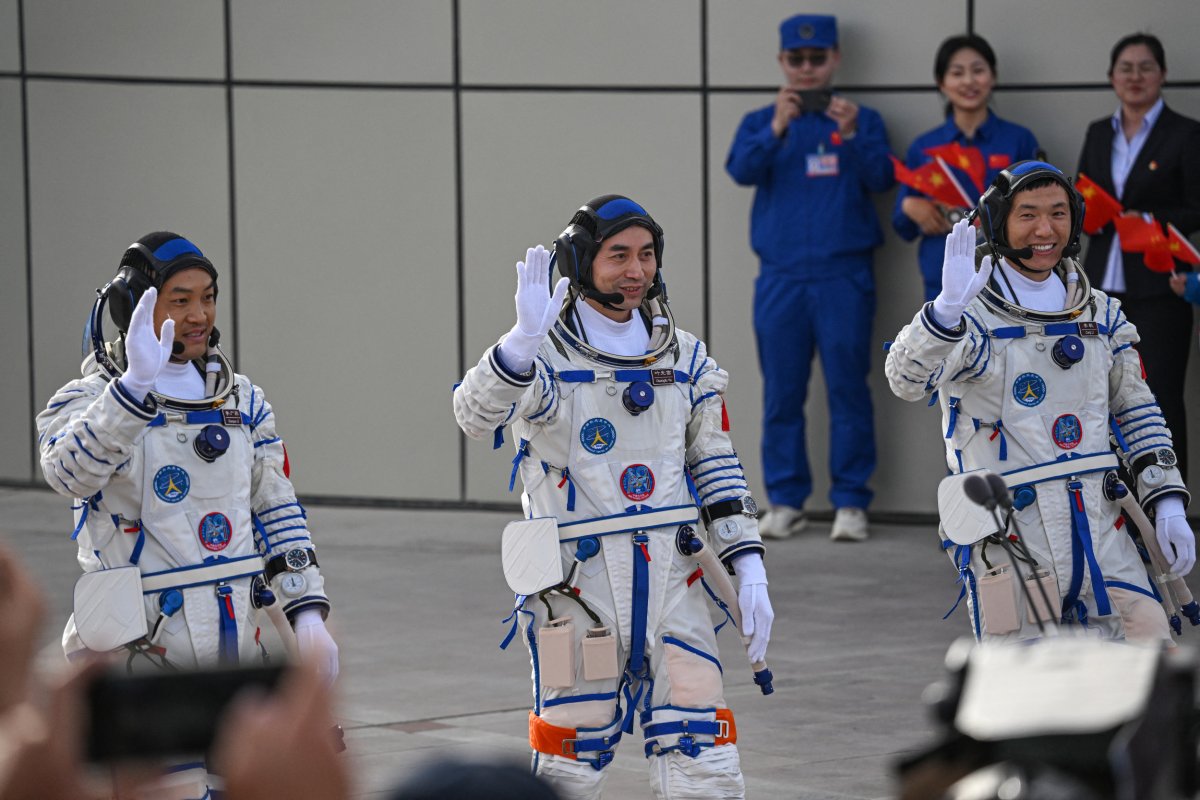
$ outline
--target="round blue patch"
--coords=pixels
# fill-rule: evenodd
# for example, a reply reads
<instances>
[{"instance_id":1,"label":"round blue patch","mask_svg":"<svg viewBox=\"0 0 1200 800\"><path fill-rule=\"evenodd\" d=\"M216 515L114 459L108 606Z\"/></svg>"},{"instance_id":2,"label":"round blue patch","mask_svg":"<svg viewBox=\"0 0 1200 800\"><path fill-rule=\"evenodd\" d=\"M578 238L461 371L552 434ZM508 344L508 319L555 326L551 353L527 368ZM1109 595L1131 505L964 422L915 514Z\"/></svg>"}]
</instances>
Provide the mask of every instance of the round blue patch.
<instances>
[{"instance_id":1,"label":"round blue patch","mask_svg":"<svg viewBox=\"0 0 1200 800\"><path fill-rule=\"evenodd\" d=\"M655 478L649 467L643 464L633 464L626 468L621 474L621 491L628 498L635 501L643 501L653 493L655 485Z\"/></svg>"},{"instance_id":2,"label":"round blue patch","mask_svg":"<svg viewBox=\"0 0 1200 800\"><path fill-rule=\"evenodd\" d=\"M603 454L612 449L615 444L617 435L614 425L605 418L593 418L586 421L581 428L580 435L580 441L585 450L594 454Z\"/></svg>"},{"instance_id":3,"label":"round blue patch","mask_svg":"<svg viewBox=\"0 0 1200 800\"><path fill-rule=\"evenodd\" d=\"M198 531L199 537L204 547L211 551L219 551L225 549L230 541L232 533L232 527L229 520L224 514L217 512L212 512L203 517L199 525Z\"/></svg>"},{"instance_id":4,"label":"round blue patch","mask_svg":"<svg viewBox=\"0 0 1200 800\"><path fill-rule=\"evenodd\" d=\"M181 501L188 495L190 488L190 477L184 469L175 465L167 465L158 470L153 481L154 491L158 498L168 503L177 503Z\"/></svg>"},{"instance_id":5,"label":"round blue patch","mask_svg":"<svg viewBox=\"0 0 1200 800\"><path fill-rule=\"evenodd\" d=\"M1039 374L1029 372L1021 374L1015 381L1013 387L1013 398L1021 405L1031 407L1038 405L1044 400L1047 392L1045 381Z\"/></svg>"},{"instance_id":6,"label":"round blue patch","mask_svg":"<svg viewBox=\"0 0 1200 800\"><path fill-rule=\"evenodd\" d=\"M1058 417L1053 424L1052 434L1055 442L1061 449L1072 449L1078 446L1082 439L1082 427L1079 418L1072 414L1065 414Z\"/></svg>"}]
</instances>

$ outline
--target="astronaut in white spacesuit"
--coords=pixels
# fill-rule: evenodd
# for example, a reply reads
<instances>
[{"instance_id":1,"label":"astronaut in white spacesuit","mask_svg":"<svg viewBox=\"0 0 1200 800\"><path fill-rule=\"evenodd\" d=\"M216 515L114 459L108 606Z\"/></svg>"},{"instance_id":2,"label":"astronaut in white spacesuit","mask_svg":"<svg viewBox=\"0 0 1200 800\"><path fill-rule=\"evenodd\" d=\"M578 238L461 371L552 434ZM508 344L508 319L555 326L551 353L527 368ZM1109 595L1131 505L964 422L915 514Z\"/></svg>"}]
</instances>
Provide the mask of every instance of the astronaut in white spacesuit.
<instances>
[{"instance_id":1,"label":"astronaut in white spacesuit","mask_svg":"<svg viewBox=\"0 0 1200 800\"><path fill-rule=\"evenodd\" d=\"M978 250L971 220L959 221L947 240L941 295L923 307L892 343L884 367L894 394L913 401L936 392L942 413L947 462L951 474L986 468L1002 476L1015 510L1012 516L1031 557L1015 570L999 546L944 543L960 574L975 636L981 640L1018 640L1038 637L1039 583L1053 607L1045 616L1108 638L1161 642L1172 638L1157 592L1119 514L1118 454L1135 480L1132 488L1155 528L1141 534L1155 537L1173 575L1186 576L1195 562L1195 539L1183 512L1190 497L1175 466L1171 435L1144 378L1135 346L1140 339L1115 300L1091 287L1077 260L1084 202L1060 170L1043 162L1023 161L1004 170L981 199L977 215L985 241Z\"/></svg>"},{"instance_id":2,"label":"astronaut in white spacesuit","mask_svg":"<svg viewBox=\"0 0 1200 800\"><path fill-rule=\"evenodd\" d=\"M662 275L663 231L642 207L625 197L608 194L583 205L553 245L561 278L550 293L551 254L538 245L517 266L517 323L466 375L453 394L458 425L472 438L499 437L509 426L517 449L509 488L520 474L527 520L505 530L505 574L546 558L558 575L518 592L509 641L519 629L532 655L534 705L529 718L534 770L568 798L598 798L618 740L640 722L655 796L733 798L744 796L733 717L723 698L722 672L708 606L714 571L733 570L738 578L737 605L752 662L763 661L773 620L753 499L730 441L722 396L729 380L696 337L674 327ZM698 517L707 525L710 570L700 570L694 557ZM532 547L519 530L544 530L549 522L550 539Z\"/></svg>"},{"instance_id":3,"label":"astronaut in white spacesuit","mask_svg":"<svg viewBox=\"0 0 1200 800\"><path fill-rule=\"evenodd\" d=\"M172 232L155 232L128 247L115 277L99 292L86 333L92 348L82 364L83 376L58 390L37 418L41 467L52 489L74 500L78 559L85 573L76 587L74 611L65 628L63 644L68 657L84 650L127 650L130 669L235 664L261 658L259 611L266 607L288 642L293 636L301 656L312 659L332 681L338 669L337 647L325 626L329 605L305 515L288 477L289 466L273 413L260 388L235 372L219 346L215 323L217 271L194 244ZM120 334L105 342L105 309Z\"/></svg>"}]
</instances>

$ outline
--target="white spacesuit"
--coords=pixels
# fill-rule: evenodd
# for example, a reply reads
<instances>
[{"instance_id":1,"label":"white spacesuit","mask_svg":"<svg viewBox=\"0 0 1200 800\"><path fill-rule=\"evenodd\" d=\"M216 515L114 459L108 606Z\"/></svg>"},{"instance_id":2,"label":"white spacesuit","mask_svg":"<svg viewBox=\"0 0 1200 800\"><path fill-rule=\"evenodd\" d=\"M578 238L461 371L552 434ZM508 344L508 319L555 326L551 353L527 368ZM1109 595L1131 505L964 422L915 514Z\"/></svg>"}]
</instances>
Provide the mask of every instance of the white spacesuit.
<instances>
[{"instance_id":1,"label":"white spacesuit","mask_svg":"<svg viewBox=\"0 0 1200 800\"><path fill-rule=\"evenodd\" d=\"M742 592L761 590L757 617L751 603L741 608L758 621L760 640L750 645L752 660L761 661L771 620L764 573L756 587L749 575L761 570L762 545L744 474L724 423L722 394L729 380L694 335L675 329L655 270L653 288L630 322L649 344L626 357L596 346L604 322L583 298L598 297L605 308L620 298L590 284L588 263L600 245L631 225L654 232L654 264L661 254L661 232L641 207L622 197L606 195L585 205L555 245L560 270L578 290L562 307L565 277L551 299L548 290L549 254L538 246L519 267L518 327L482 357L454 393L454 413L464 432L480 439L508 426L517 448L510 485L521 475L523 505L530 519L554 518L564 581L530 596L518 595L509 641L519 630L530 650L535 684L529 731L536 772L554 783L564 797L598 797L616 744L637 720L642 727L654 791L660 797L741 797L743 793L733 717L723 698L722 671L709 612L709 580L678 540L690 538L702 514L709 524L709 548L738 571ZM520 356L522 292L529 288L545 307L538 325L524 327L531 348Z\"/></svg>"},{"instance_id":2,"label":"white spacesuit","mask_svg":"<svg viewBox=\"0 0 1200 800\"><path fill-rule=\"evenodd\" d=\"M1082 217L1082 202L1058 169L1040 162L1022 162L1003 172L979 206L989 247L1008 259L1003 268L992 269L992 256L984 256L975 272L975 233L965 219L948 238L943 295L920 310L891 345L884 368L894 394L912 401L935 393L942 412L947 464L951 474L985 468L1001 475L1013 496L1015 525L1034 560L1014 571L1000 546L944 544L960 574L976 638L998 640L1038 637L1035 615L1019 582L1026 579L1036 599L1039 581L1056 607L1051 616L1111 638L1170 640L1168 625L1135 544L1123 528L1113 491L1118 463L1110 437L1137 479L1136 491L1142 505L1158 516L1157 537L1180 575L1194 562L1194 540L1181 515L1187 493L1173 460L1170 434L1144 379L1136 350L1137 334L1115 300L1091 288L1076 260L1055 255L1042 270L1014 268L1042 252L1072 255ZM1042 223L1039 234L1009 244L1005 224L1014 197L1031 185L1059 198L1058 185L1067 190L1073 224L1069 236L1062 204L1054 207L1059 229ZM1054 296L1053 308L1022 307L1015 297Z\"/></svg>"},{"instance_id":3,"label":"white spacesuit","mask_svg":"<svg viewBox=\"0 0 1200 800\"><path fill-rule=\"evenodd\" d=\"M176 374L199 389L187 400L163 394L163 366L171 352L175 320L165 321L161 343L151 327L157 296L173 276L189 270L209 287L208 303L215 299L216 270L189 241L165 232L144 237L127 252L117 277L100 293L88 329L95 348L82 363L83 377L60 388L37 418L42 471L53 490L74 500L78 560L86 575L76 587L75 612L67 623L63 643L68 656L80 651L126 648L130 669L166 665L184 668L258 660L264 652L259 641L259 608L272 605L294 623L301 653L319 655L331 680L337 670L336 648L322 621L330 608L305 515L289 479L286 453L262 390L233 370L203 322L177 321L201 332L202 359L175 364ZM115 342L105 342L101 330L106 302L122 336ZM180 796L198 796L182 787Z\"/></svg>"}]
</instances>

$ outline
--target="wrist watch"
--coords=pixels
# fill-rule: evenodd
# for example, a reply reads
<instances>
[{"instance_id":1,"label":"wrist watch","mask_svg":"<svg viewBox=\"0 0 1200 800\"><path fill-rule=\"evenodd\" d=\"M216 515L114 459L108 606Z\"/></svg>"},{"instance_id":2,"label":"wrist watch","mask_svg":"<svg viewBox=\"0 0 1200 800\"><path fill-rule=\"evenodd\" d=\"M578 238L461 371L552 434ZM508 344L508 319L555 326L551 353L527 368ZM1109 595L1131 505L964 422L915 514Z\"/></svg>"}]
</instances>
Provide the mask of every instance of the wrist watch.
<instances>
[{"instance_id":1,"label":"wrist watch","mask_svg":"<svg viewBox=\"0 0 1200 800\"><path fill-rule=\"evenodd\" d=\"M298 573L311 566L319 566L315 550L308 548L293 548L268 560L264 569L264 577L268 584L277 576L284 572Z\"/></svg>"},{"instance_id":2,"label":"wrist watch","mask_svg":"<svg viewBox=\"0 0 1200 800\"><path fill-rule=\"evenodd\" d=\"M1137 458L1131 465L1131 472L1147 486L1154 488L1162 485L1166 480L1166 470L1177 466L1177 456L1170 448L1159 448Z\"/></svg>"},{"instance_id":3,"label":"wrist watch","mask_svg":"<svg viewBox=\"0 0 1200 800\"><path fill-rule=\"evenodd\" d=\"M701 516L706 525L710 525L716 520L737 514L757 518L759 508L751 495L747 494L735 499L722 501L701 508Z\"/></svg>"}]
</instances>

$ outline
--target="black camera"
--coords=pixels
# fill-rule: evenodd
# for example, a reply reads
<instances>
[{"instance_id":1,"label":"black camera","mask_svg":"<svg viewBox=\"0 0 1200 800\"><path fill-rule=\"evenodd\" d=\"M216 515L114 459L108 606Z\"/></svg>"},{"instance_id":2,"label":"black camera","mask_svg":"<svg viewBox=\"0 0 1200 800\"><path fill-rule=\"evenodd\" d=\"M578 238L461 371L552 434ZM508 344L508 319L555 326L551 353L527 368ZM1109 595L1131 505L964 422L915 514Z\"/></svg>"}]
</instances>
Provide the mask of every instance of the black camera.
<instances>
[{"instance_id":1,"label":"black camera","mask_svg":"<svg viewBox=\"0 0 1200 800\"><path fill-rule=\"evenodd\" d=\"M947 678L927 689L925 697L940 728L934 744L896 764L902 799L922 797L963 800L1177 800L1196 796L1197 752L1196 652L1185 647L1166 650L1064 635L1029 643L976 645L967 639L954 644L946 656Z\"/></svg>"}]
</instances>

